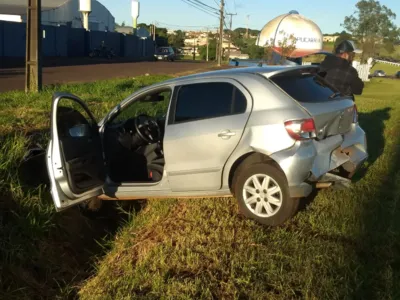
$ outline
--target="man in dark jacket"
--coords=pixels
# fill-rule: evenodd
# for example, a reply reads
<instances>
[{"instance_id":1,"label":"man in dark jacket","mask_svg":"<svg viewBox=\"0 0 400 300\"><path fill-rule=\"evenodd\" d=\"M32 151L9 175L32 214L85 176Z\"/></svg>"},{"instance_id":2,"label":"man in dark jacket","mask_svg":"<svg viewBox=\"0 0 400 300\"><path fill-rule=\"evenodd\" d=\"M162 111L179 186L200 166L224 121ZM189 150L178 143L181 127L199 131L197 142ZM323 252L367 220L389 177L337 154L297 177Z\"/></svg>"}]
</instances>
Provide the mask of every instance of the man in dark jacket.
<instances>
[{"instance_id":1,"label":"man in dark jacket","mask_svg":"<svg viewBox=\"0 0 400 300\"><path fill-rule=\"evenodd\" d=\"M353 42L345 40L338 45L335 50L335 56L327 56L321 64L320 67L320 72L327 82L339 90L343 95L350 96L354 99L354 95L361 95L364 87L363 81L359 78L357 70L352 66L352 62L355 56L356 48Z\"/></svg>"}]
</instances>

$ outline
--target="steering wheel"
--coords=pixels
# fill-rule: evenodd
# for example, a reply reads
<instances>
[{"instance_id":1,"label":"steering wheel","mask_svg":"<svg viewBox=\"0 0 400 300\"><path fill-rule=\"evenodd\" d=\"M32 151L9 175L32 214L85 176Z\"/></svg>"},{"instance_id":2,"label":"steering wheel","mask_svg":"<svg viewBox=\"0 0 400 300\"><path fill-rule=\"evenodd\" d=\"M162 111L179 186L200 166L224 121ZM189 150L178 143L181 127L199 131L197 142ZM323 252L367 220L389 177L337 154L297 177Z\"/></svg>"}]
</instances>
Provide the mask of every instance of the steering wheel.
<instances>
[{"instance_id":1,"label":"steering wheel","mask_svg":"<svg viewBox=\"0 0 400 300\"><path fill-rule=\"evenodd\" d=\"M143 114L136 116L134 124L136 131L137 132L139 137L145 142L149 144L151 144L155 143L159 141L161 137L161 132L158 124L155 118L149 116L144 114Z\"/></svg>"}]
</instances>

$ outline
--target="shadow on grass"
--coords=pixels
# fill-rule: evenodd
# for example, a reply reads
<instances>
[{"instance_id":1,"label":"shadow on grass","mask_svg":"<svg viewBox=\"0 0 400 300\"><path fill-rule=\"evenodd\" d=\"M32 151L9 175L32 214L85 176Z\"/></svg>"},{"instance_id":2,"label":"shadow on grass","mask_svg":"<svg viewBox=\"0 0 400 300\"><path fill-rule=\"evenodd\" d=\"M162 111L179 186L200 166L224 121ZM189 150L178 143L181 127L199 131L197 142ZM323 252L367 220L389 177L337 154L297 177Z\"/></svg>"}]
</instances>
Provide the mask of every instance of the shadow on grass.
<instances>
[{"instance_id":1,"label":"shadow on grass","mask_svg":"<svg viewBox=\"0 0 400 300\"><path fill-rule=\"evenodd\" d=\"M367 140L368 154L369 156L366 164L353 176L352 181L357 182L363 178L369 169L382 154L384 150L385 146L385 140L384 133L385 127L384 122L390 119L390 114L391 108L387 107L382 109L376 110L370 113L359 113L359 120L361 128L366 132Z\"/></svg>"},{"instance_id":2,"label":"shadow on grass","mask_svg":"<svg viewBox=\"0 0 400 300\"><path fill-rule=\"evenodd\" d=\"M355 183L363 178L369 169L382 154L384 150L385 146L385 140L384 133L385 127L384 122L390 119L390 115L391 107L386 108L377 110L369 113L359 113L359 119L360 125L365 132L367 137L368 156L368 166L364 166L352 177L352 182ZM299 211L303 211L314 201L318 194L318 190L314 190L308 197L301 199L299 206Z\"/></svg>"},{"instance_id":3,"label":"shadow on grass","mask_svg":"<svg viewBox=\"0 0 400 300\"><path fill-rule=\"evenodd\" d=\"M0 167L0 176L2 180L0 184L0 295L0 299L54 299L58 296L62 299L72 299L77 298L76 294L77 288L82 282L93 274L93 262L107 251L107 242L113 239L119 228L143 207L143 203L136 201L125 202L123 208L112 201L105 201L97 211L92 211L76 206L62 212L56 213L48 188L48 180L45 162L46 156L39 152L29 163L21 164L19 159L12 161L7 169ZM39 144L45 147L47 130L27 134L25 138L30 140L30 148L34 149ZM11 141L10 145L14 144L16 134L21 139L22 133L14 132L0 137L0 142ZM0 165L13 154L4 152L4 148L0 152Z\"/></svg>"},{"instance_id":4,"label":"shadow on grass","mask_svg":"<svg viewBox=\"0 0 400 300\"><path fill-rule=\"evenodd\" d=\"M387 106L387 108L376 110L370 113L359 113L359 119L360 125L366 133L367 137L367 143L372 147L368 147L368 151L369 155L368 161L371 165L376 161L383 152L385 145L384 131L385 129L384 121L390 120L390 114L391 108Z\"/></svg>"},{"instance_id":5,"label":"shadow on grass","mask_svg":"<svg viewBox=\"0 0 400 300\"><path fill-rule=\"evenodd\" d=\"M400 124L394 128L394 130L385 137L392 142L386 146L385 152L390 157L387 171L380 175L380 182L376 183L377 187L370 193L360 209L362 213L363 230L358 239L357 256L358 256L357 269L357 280L354 284L354 295L353 299L400 299L400 200L400 136L397 134L400 129ZM378 131L375 131L375 136L371 133L370 140L375 141L377 144L372 143L370 147L372 154L372 159L376 159L383 149L380 146L381 137L377 136ZM381 117L387 117L388 110L376 114ZM370 124L369 130L374 128L373 124Z\"/></svg>"}]
</instances>

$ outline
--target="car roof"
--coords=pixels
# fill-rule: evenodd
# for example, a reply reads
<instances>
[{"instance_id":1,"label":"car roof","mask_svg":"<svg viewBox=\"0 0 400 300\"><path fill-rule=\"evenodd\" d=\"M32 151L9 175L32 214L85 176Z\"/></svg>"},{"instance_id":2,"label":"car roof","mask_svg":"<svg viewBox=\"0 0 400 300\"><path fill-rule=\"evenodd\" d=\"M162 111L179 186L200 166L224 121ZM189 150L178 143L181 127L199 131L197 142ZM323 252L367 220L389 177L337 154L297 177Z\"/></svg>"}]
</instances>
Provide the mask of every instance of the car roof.
<instances>
[{"instance_id":1,"label":"car roof","mask_svg":"<svg viewBox=\"0 0 400 300\"><path fill-rule=\"evenodd\" d=\"M280 65L278 66L254 67L235 67L222 70L212 71L194 74L171 79L160 83L161 84L178 82L187 80L192 79L197 79L219 77L236 77L237 75L250 74L258 74L263 76L267 78L280 74L288 73L292 71L299 70L303 70L305 71L318 69L318 66L313 65L291 66L284 66Z\"/></svg>"}]
</instances>

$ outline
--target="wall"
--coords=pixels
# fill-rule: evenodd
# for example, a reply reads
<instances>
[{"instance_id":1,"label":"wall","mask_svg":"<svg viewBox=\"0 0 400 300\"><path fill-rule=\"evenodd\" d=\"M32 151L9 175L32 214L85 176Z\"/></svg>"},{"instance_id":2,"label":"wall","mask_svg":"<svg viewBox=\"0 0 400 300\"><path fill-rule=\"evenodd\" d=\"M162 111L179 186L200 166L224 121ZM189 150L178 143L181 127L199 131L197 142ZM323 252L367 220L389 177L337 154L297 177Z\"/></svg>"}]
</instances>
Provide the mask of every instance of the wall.
<instances>
[{"instance_id":1,"label":"wall","mask_svg":"<svg viewBox=\"0 0 400 300\"><path fill-rule=\"evenodd\" d=\"M144 40L132 35L126 35L114 32L98 31L93 31L87 32L83 29L66 26L54 26L42 25L43 38L42 43L42 50L43 56L54 57L81 57L88 56L90 50L99 47L104 40L106 46L113 49L117 56L122 57L129 57L136 60L140 60L153 57L154 51L153 41L149 39ZM14 57L21 58L25 57L26 45L26 23L19 23L0 21L0 57Z\"/></svg>"},{"instance_id":2,"label":"wall","mask_svg":"<svg viewBox=\"0 0 400 300\"><path fill-rule=\"evenodd\" d=\"M26 24L22 23L6 22L0 22L0 38L1 42L0 52L0 56L9 57L24 57L26 49L26 38L25 34L26 28Z\"/></svg>"}]
</instances>

